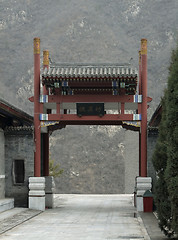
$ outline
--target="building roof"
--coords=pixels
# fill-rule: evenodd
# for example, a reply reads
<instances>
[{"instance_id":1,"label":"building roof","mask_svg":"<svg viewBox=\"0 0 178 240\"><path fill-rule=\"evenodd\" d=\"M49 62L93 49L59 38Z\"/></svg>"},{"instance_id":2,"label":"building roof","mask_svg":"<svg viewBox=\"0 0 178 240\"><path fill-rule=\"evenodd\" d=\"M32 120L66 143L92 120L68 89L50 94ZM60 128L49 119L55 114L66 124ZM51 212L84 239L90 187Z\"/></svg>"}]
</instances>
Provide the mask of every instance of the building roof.
<instances>
[{"instance_id":1,"label":"building roof","mask_svg":"<svg viewBox=\"0 0 178 240\"><path fill-rule=\"evenodd\" d=\"M53 94L56 94L56 89L59 89L58 94L61 90L63 95L89 94L105 94L118 95L127 94L133 95L136 93L137 83L137 70L133 68L128 64L123 65L117 64L64 64L56 64L44 69L42 73L42 81L43 85L45 85L47 89L51 89Z\"/></svg>"},{"instance_id":2,"label":"building roof","mask_svg":"<svg viewBox=\"0 0 178 240\"><path fill-rule=\"evenodd\" d=\"M136 77L137 75L137 70L133 68L131 68L129 64L125 65L113 64L75 64L75 65L65 63L67 64L60 64L54 65L49 67L49 69L45 68L42 74L42 77L46 78L47 77L54 77L71 78L69 77L76 78L87 78L87 77L91 78L91 77L95 78L116 77L121 77L125 76L132 77Z\"/></svg>"},{"instance_id":3,"label":"building roof","mask_svg":"<svg viewBox=\"0 0 178 240\"><path fill-rule=\"evenodd\" d=\"M158 128L161 120L162 110L162 106L163 105L159 104L152 116L148 124L148 126L154 128Z\"/></svg>"},{"instance_id":4,"label":"building roof","mask_svg":"<svg viewBox=\"0 0 178 240\"><path fill-rule=\"evenodd\" d=\"M21 110L15 107L2 99L0 99L0 127L4 129L5 127L10 126L16 127L19 126L31 126L33 123L33 117Z\"/></svg>"},{"instance_id":5,"label":"building roof","mask_svg":"<svg viewBox=\"0 0 178 240\"><path fill-rule=\"evenodd\" d=\"M159 125L161 120L162 114L162 106L163 105L159 104L152 116L149 122L148 123L148 135L151 136L149 135L153 135L157 136L158 135Z\"/></svg>"}]
</instances>

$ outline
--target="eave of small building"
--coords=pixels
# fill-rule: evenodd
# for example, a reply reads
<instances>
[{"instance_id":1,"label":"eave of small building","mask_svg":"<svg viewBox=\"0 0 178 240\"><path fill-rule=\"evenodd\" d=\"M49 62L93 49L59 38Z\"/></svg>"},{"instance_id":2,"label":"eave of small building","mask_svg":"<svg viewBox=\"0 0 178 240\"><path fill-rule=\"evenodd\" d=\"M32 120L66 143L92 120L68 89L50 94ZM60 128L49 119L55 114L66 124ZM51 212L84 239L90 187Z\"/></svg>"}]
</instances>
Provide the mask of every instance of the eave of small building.
<instances>
[{"instance_id":1,"label":"eave of small building","mask_svg":"<svg viewBox=\"0 0 178 240\"><path fill-rule=\"evenodd\" d=\"M153 128L158 128L161 120L162 110L162 106L163 105L159 104L152 116L148 124L148 127Z\"/></svg>"},{"instance_id":2,"label":"eave of small building","mask_svg":"<svg viewBox=\"0 0 178 240\"><path fill-rule=\"evenodd\" d=\"M4 129L5 127L10 126L16 127L17 126L29 126L33 125L33 118L32 116L17 108L7 102L2 99L0 99L0 127Z\"/></svg>"}]
</instances>

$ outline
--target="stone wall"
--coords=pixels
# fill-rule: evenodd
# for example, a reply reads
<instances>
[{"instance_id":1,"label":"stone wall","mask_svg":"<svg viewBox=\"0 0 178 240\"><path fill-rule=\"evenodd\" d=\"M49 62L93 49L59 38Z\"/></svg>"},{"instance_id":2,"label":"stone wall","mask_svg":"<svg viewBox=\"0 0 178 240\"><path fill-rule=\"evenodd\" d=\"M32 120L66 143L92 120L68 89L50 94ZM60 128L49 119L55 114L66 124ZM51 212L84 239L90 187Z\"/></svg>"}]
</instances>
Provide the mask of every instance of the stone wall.
<instances>
[{"instance_id":1,"label":"stone wall","mask_svg":"<svg viewBox=\"0 0 178 240\"><path fill-rule=\"evenodd\" d=\"M5 161L6 183L6 197L13 198L14 198L15 202L15 206L22 206L26 207L28 202L28 182L29 176L33 176L34 166L34 158L33 147L34 149L32 131L7 131L5 134ZM25 174L24 179L24 183L15 183L14 178L14 173L13 168L14 160L24 160Z\"/></svg>"},{"instance_id":2,"label":"stone wall","mask_svg":"<svg viewBox=\"0 0 178 240\"><path fill-rule=\"evenodd\" d=\"M125 175L124 173L125 179L125 193L127 194L134 193L135 181L136 176L139 176L139 132L135 132L128 130L126 130L125 133L125 144L124 142L125 148L125 158L124 156L125 162Z\"/></svg>"},{"instance_id":3,"label":"stone wall","mask_svg":"<svg viewBox=\"0 0 178 240\"><path fill-rule=\"evenodd\" d=\"M5 166L4 153L5 155L4 150L4 132L0 127L0 199L5 198Z\"/></svg>"}]
</instances>

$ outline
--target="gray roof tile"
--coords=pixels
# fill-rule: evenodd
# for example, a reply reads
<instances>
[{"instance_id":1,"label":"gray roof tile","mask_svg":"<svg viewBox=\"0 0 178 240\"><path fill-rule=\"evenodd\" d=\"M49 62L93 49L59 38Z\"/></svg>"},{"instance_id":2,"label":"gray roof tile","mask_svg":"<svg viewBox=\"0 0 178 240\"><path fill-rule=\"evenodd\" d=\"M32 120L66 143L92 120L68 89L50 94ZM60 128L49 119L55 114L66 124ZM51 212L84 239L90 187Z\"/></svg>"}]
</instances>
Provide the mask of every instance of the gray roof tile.
<instances>
[{"instance_id":1,"label":"gray roof tile","mask_svg":"<svg viewBox=\"0 0 178 240\"><path fill-rule=\"evenodd\" d=\"M78 80L76 81L81 81L80 79L82 79L82 81L87 81L91 78L97 80L97 81L102 79L102 80L106 81L107 79L112 80L112 77L122 79L123 77L131 79L133 78L137 78L137 70L132 68L130 65L122 65L122 66L115 64L97 64L99 65L91 64L81 64L77 65L67 64L60 64L62 65L57 65L49 67L49 69L45 68L42 73L42 79L47 81L47 80L56 78L63 79L69 79L69 81L73 79Z\"/></svg>"}]
</instances>

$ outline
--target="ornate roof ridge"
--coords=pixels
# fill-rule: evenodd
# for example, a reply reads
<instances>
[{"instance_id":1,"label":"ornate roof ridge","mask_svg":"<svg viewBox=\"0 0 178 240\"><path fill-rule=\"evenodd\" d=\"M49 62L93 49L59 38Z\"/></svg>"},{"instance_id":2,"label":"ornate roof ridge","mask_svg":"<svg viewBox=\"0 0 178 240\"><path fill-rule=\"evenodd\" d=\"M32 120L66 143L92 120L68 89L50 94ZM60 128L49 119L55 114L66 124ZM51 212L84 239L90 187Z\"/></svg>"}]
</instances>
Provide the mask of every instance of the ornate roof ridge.
<instances>
[{"instance_id":1,"label":"ornate roof ridge","mask_svg":"<svg viewBox=\"0 0 178 240\"><path fill-rule=\"evenodd\" d=\"M66 66L73 67L71 66L76 67L103 67L101 66L106 67L112 67L112 66L122 67L126 66L125 67L131 66L131 64L129 63L86 63L88 62L84 63L79 62L77 63L71 63L67 62L65 63L61 62L63 63L57 62L52 62L50 65L51 68L58 67L66 67L64 66L68 67Z\"/></svg>"}]
</instances>

